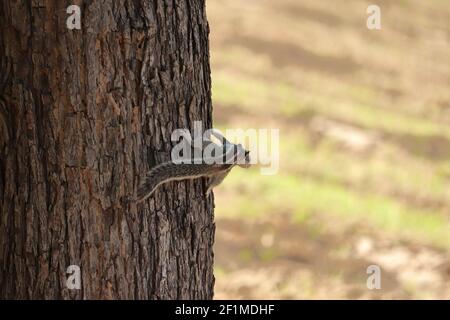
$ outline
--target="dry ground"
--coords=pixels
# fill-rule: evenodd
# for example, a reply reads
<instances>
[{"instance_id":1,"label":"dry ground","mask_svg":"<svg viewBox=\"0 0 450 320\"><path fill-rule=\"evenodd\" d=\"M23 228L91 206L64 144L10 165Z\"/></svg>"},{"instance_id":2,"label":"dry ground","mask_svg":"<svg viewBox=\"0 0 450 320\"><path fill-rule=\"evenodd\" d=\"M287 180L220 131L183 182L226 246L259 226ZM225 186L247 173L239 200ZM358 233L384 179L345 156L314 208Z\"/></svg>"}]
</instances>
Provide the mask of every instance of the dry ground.
<instances>
[{"instance_id":1,"label":"dry ground","mask_svg":"<svg viewBox=\"0 0 450 320\"><path fill-rule=\"evenodd\" d=\"M293 299L333 299L450 298L450 67L450 3L444 0L422 1L418 0L378 1L382 15L382 31L371 31L366 28L366 7L373 2L360 0L332 1L298 0L208 0L207 7L211 31L211 53L215 125L221 128L280 128L280 172L274 176L261 176L257 168L248 171L236 169L215 192L217 231L215 251L216 298ZM382 290L368 290L366 268L372 264L380 265L382 272Z\"/></svg>"}]
</instances>

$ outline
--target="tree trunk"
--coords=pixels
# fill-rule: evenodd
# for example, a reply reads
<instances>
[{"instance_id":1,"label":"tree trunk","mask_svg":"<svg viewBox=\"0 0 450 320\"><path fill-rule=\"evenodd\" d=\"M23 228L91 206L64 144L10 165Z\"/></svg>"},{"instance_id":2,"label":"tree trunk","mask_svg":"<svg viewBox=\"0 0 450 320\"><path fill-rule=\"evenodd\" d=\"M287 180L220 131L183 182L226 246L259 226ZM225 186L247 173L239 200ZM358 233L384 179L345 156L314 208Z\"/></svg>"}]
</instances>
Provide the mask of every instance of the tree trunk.
<instances>
[{"instance_id":1,"label":"tree trunk","mask_svg":"<svg viewBox=\"0 0 450 320\"><path fill-rule=\"evenodd\" d=\"M0 30L1 78L6 85L1 91L0 138L0 299L211 299L213 294L213 242L214 238L213 199L204 197L205 184L202 180L173 182L161 187L142 205L127 201L135 192L141 175L156 164L170 159L172 129L181 128L192 129L194 120L202 120L204 128L211 128L212 115L208 34L204 0L116 0L112 1L6 0L0 3ZM81 9L81 30L66 28L67 6L77 3ZM81 269L81 286L80 290L67 288L67 267L77 264Z\"/></svg>"}]
</instances>

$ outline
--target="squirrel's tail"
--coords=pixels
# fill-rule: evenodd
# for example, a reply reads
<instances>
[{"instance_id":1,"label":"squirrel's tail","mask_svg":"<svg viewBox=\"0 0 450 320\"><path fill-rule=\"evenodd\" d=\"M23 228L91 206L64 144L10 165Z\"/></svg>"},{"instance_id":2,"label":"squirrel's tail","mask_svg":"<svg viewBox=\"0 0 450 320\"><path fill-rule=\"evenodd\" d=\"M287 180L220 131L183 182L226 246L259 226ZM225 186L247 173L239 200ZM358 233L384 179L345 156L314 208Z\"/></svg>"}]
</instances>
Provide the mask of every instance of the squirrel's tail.
<instances>
[{"instance_id":1,"label":"squirrel's tail","mask_svg":"<svg viewBox=\"0 0 450 320\"><path fill-rule=\"evenodd\" d=\"M176 164L171 162L167 162L156 166L148 172L138 188L136 200L137 202L141 202L151 195L157 187L161 184L171 181L197 178L203 176L208 175L213 168L212 167L199 164Z\"/></svg>"}]
</instances>

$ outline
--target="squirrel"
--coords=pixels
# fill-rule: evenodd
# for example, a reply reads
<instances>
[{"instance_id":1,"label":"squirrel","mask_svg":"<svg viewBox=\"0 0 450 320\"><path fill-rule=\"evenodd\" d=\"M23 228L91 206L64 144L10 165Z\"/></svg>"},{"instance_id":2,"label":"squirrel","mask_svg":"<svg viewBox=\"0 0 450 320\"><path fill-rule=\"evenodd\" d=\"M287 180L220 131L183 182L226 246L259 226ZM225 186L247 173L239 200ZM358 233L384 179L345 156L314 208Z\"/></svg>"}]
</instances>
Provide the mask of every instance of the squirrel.
<instances>
[{"instance_id":1,"label":"squirrel","mask_svg":"<svg viewBox=\"0 0 450 320\"><path fill-rule=\"evenodd\" d=\"M203 163L198 164L194 163L190 164L181 163L167 162L158 165L148 171L138 188L136 202L142 202L151 195L159 185L163 184L170 181L176 181L204 177L208 177L208 186L205 196L209 195L213 188L220 184L235 165L245 168L250 167L250 152L244 149L241 144L232 144L224 137L212 129L212 135L222 141L222 146L219 146L210 139L203 141L202 150L214 143L214 147L218 147L225 152L216 156L216 154L214 159L227 159L221 162L215 162L211 164ZM232 157L229 156L232 151L233 153Z\"/></svg>"}]
</instances>

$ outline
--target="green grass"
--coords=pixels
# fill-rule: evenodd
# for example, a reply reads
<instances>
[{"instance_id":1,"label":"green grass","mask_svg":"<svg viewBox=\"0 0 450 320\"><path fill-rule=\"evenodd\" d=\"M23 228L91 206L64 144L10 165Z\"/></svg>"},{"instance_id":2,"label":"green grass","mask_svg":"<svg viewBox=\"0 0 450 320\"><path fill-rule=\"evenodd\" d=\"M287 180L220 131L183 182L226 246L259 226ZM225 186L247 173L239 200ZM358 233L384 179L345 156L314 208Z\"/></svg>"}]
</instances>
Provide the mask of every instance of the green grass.
<instances>
[{"instance_id":1,"label":"green grass","mask_svg":"<svg viewBox=\"0 0 450 320\"><path fill-rule=\"evenodd\" d=\"M417 208L391 196L376 192L386 186L393 190L406 194L419 195L432 199L447 201L450 197L448 161L435 165L422 159L400 156L398 146L383 145L377 157L360 158L327 140L314 148L308 143L306 129L287 128L284 119L310 114L340 119L375 131L413 133L418 135L435 134L448 134L441 124L398 112L383 112L380 118L377 108L366 106L371 101L376 100L376 95L367 87L350 87L341 85L333 88L340 94L349 96L354 104L337 101L332 101L325 95L298 93L288 82L274 85L259 79L235 75L232 80L227 73L220 73L214 77L214 100L224 107L235 106L244 114L257 115L262 108L279 122L281 127L281 164L284 172L275 176L261 176L255 170L248 172L233 172L225 182L223 187L233 201L232 205L218 205L218 215L231 215L254 219L266 214L289 213L297 223L304 223L313 215L338 215L347 223L364 223L391 234L448 248L450 247L450 223L446 217L447 212L442 210ZM388 160L401 157L401 162ZM305 178L301 173L309 173Z\"/></svg>"},{"instance_id":2,"label":"green grass","mask_svg":"<svg viewBox=\"0 0 450 320\"><path fill-rule=\"evenodd\" d=\"M428 44L419 39L415 47L411 48L397 30L389 34L381 33L366 38L367 33L354 30L349 20L332 32L316 22L293 19L280 14L272 17L278 21L273 26L284 23L291 26L282 42L290 42L315 55L325 54L331 56L345 55L355 62L356 67L350 76L333 73L333 68L326 72L319 66L306 68L300 63L281 68L275 67L274 58L278 50L253 50L231 40L212 53L213 75L213 101L218 115L232 112L235 116L227 123L215 122L215 126L247 128L247 124L259 128L280 127L280 174L273 176L261 176L257 170L234 170L219 188L216 211L218 216L225 215L246 219L256 219L265 215L287 213L298 223L308 223L315 217L319 217L320 223L310 227L311 233L319 237L328 218L336 216L345 224L361 223L392 236L450 248L450 159L433 159L433 155L420 155L421 150L407 150L400 140L389 140L384 137L410 137L409 145L414 147L414 139L437 136L450 138L450 128L443 117L442 104L448 97L446 86L420 66L412 68L417 58L432 54ZM308 122L313 117L320 117L347 124L377 134L380 142L370 154L364 155L344 148L330 138L323 135L320 143L314 144L309 139L311 132ZM274 41L274 32L247 22L244 33L261 40ZM301 42L310 33L318 36L308 43ZM448 48L441 47L435 58L443 57ZM292 26L298 25L307 33L298 34ZM260 17L247 12L256 21ZM434 79L425 85L424 79ZM417 88L418 92L410 92L412 87ZM334 38L341 39L338 46Z\"/></svg>"},{"instance_id":3,"label":"green grass","mask_svg":"<svg viewBox=\"0 0 450 320\"><path fill-rule=\"evenodd\" d=\"M368 129L384 131L388 133L404 133L418 135L442 135L450 137L450 128L443 124L435 122L429 119L412 115L401 111L408 108L388 105L381 107L379 105L387 103L380 99L380 104L377 103L377 96L371 87L361 85L340 83L333 79L318 78L309 74L307 87L301 90L288 82L273 82L242 74L237 74L223 71L215 73L213 81L213 102L220 104L224 109L228 106L239 106L243 113L256 114L263 109L268 113L279 117L280 119L300 116L307 112L353 123Z\"/></svg>"},{"instance_id":4,"label":"green grass","mask_svg":"<svg viewBox=\"0 0 450 320\"><path fill-rule=\"evenodd\" d=\"M272 176L261 176L257 168L246 171L242 170L234 170L220 188L227 196L227 205L217 205L217 216L231 216L253 219L266 215L282 213L289 213L296 223L305 223L314 215L323 216L322 222L326 223L326 216L338 215L344 223L364 223L374 228L405 239L420 241L450 249L450 222L444 210L418 209L391 196L378 193L364 186L375 188L384 183L397 191L412 194L423 194L425 189L426 195L438 199L446 199L450 196L446 175L447 166L443 165L441 171L431 172L423 162L417 162L413 159L398 164L384 161L384 159L359 159L350 153L343 152L331 144L322 144L313 149L299 131L281 137L281 162L283 166L279 174ZM302 175L303 171L309 174Z\"/></svg>"},{"instance_id":5,"label":"green grass","mask_svg":"<svg viewBox=\"0 0 450 320\"><path fill-rule=\"evenodd\" d=\"M447 162L435 167L426 161L414 158L404 158L400 161L387 161L397 150L390 147L378 151L381 155L370 157L359 157L328 141L312 148L306 139L305 133L299 130L291 133L281 134L281 144L280 148L281 158L280 162L284 168L291 172L297 170L318 176L323 180L354 185L354 187L363 188L374 186L374 189L387 186L399 192L418 195L439 201L445 201L450 199L450 186L448 177L450 176L450 163Z\"/></svg>"},{"instance_id":6,"label":"green grass","mask_svg":"<svg viewBox=\"0 0 450 320\"><path fill-rule=\"evenodd\" d=\"M289 275L287 282L281 282L278 289L288 297L336 297L335 287L344 292L342 298L359 297L395 298L400 291L413 298L446 297L439 283L426 288L412 276L405 280L401 275L405 270L390 269L396 280L395 288L373 296L365 290L365 273L349 277L345 270L360 270L353 252L359 236L384 241L375 247L404 247L413 253L417 247L434 246L444 256L450 245L450 160L443 157L442 148L448 148L445 138L450 139L450 122L448 81L450 69L445 67L450 53L450 45L445 39L450 7L442 0L436 12L436 4L416 0L390 4L387 12L382 13L382 31L370 31L365 29L366 5L360 1L348 1L345 14L321 1L281 1L243 4L238 1L210 2L212 79L213 83L214 125L222 128L280 128L280 172L273 176L261 176L258 167L247 170L236 168L215 191L216 218L229 217L236 221L247 219L248 225L273 222L274 232L282 232L285 223L298 228L301 236L292 240L302 241L322 247L316 260L306 261L308 273L302 275L299 284ZM339 123L351 126L376 137L376 146L364 151L346 146L332 135L319 133L311 120L326 119L339 130ZM274 247L259 250L252 247L235 250L236 260L257 263L261 268L284 255L279 241ZM298 251L302 255L308 246L298 245ZM446 276L430 264L430 271ZM331 262L335 259L345 261L345 266ZM317 271L320 275L319 282L312 275ZM258 233L250 235L257 244ZM327 275L319 268L326 264ZM361 288L361 293L351 292L354 288ZM332 256L330 264L324 262Z\"/></svg>"},{"instance_id":7,"label":"green grass","mask_svg":"<svg viewBox=\"0 0 450 320\"><path fill-rule=\"evenodd\" d=\"M238 215L243 218L254 218L262 215L275 214L286 211L291 213L294 221L303 222L311 215L319 215L325 218L321 221L326 221L326 216L331 215L342 217L343 221L351 223L362 223L406 239L419 241L445 248L450 248L450 221L440 213L429 210L419 210L394 200L376 195L351 191L340 184L320 182L313 179L294 176L283 173L276 176L261 176L257 170L239 171L232 173L222 188L224 193L232 195L231 200L227 200L227 205L218 205L216 211L218 216Z\"/></svg>"}]
</instances>

